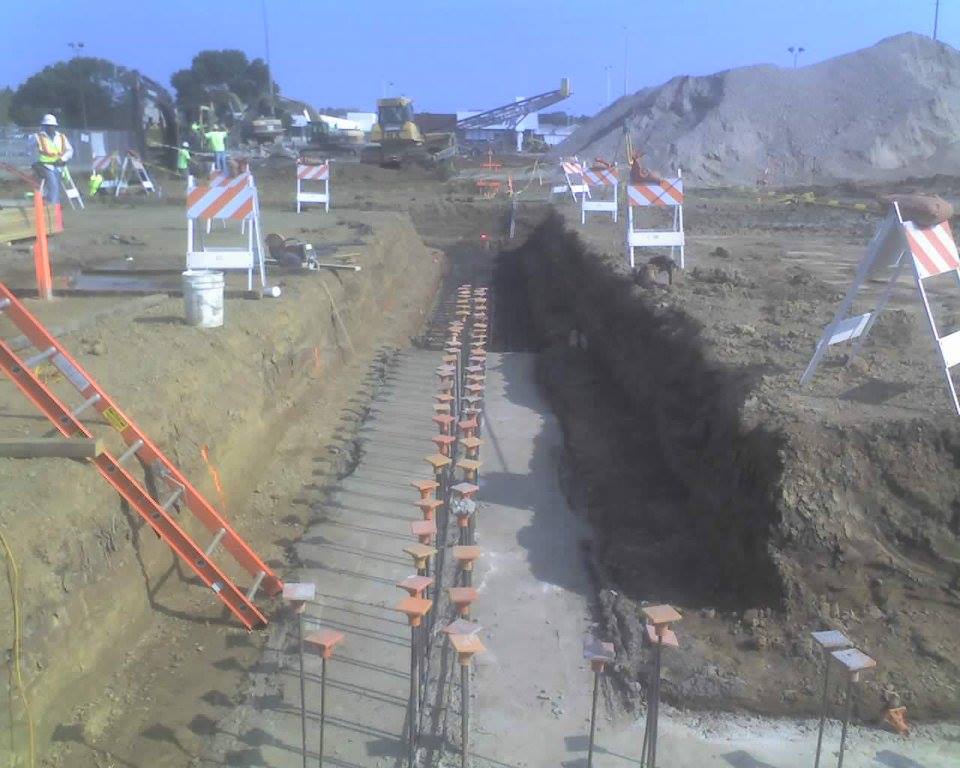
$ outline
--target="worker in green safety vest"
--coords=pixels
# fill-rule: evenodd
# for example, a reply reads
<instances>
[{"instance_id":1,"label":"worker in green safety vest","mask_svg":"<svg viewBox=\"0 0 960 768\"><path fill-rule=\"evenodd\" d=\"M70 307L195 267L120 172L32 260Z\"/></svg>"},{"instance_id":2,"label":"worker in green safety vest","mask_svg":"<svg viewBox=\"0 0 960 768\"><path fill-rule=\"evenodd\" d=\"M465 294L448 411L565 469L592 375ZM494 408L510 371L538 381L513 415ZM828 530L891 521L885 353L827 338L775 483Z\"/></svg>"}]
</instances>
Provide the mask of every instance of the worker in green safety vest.
<instances>
[{"instance_id":1,"label":"worker in green safety vest","mask_svg":"<svg viewBox=\"0 0 960 768\"><path fill-rule=\"evenodd\" d=\"M103 184L104 176L94 169L90 175L88 185L88 191L90 198L95 197Z\"/></svg>"},{"instance_id":2,"label":"worker in green safety vest","mask_svg":"<svg viewBox=\"0 0 960 768\"><path fill-rule=\"evenodd\" d=\"M44 182L44 196L48 203L58 204L60 200L60 191L62 170L73 155L73 149L66 135L58 130L58 122L54 114L47 114L42 117L39 131L31 135L36 157L34 165Z\"/></svg>"},{"instance_id":3,"label":"worker in green safety vest","mask_svg":"<svg viewBox=\"0 0 960 768\"><path fill-rule=\"evenodd\" d=\"M212 130L203 135L206 140L210 149L214 154L214 159L215 169L224 173L228 173L228 168L226 146L227 131L217 123Z\"/></svg>"},{"instance_id":4,"label":"worker in green safety vest","mask_svg":"<svg viewBox=\"0 0 960 768\"><path fill-rule=\"evenodd\" d=\"M184 176L189 174L191 155L188 142L182 142L181 146L178 150L176 167L179 176Z\"/></svg>"}]
</instances>

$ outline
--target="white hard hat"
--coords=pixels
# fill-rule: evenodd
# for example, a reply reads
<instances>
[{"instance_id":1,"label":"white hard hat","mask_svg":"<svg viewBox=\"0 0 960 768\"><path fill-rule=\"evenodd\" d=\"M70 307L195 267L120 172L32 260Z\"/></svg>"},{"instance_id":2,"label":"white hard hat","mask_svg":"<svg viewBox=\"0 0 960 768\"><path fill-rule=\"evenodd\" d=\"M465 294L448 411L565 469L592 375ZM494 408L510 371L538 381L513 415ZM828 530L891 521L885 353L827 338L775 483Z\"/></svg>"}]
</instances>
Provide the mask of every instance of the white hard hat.
<instances>
[{"instance_id":1,"label":"white hard hat","mask_svg":"<svg viewBox=\"0 0 960 768\"><path fill-rule=\"evenodd\" d=\"M40 124L46 126L57 126L58 124L57 118L52 114L47 113L43 116L41 120Z\"/></svg>"},{"instance_id":2,"label":"white hard hat","mask_svg":"<svg viewBox=\"0 0 960 768\"><path fill-rule=\"evenodd\" d=\"M185 141L181 144L182 147L187 148L189 147L189 143Z\"/></svg>"}]
</instances>

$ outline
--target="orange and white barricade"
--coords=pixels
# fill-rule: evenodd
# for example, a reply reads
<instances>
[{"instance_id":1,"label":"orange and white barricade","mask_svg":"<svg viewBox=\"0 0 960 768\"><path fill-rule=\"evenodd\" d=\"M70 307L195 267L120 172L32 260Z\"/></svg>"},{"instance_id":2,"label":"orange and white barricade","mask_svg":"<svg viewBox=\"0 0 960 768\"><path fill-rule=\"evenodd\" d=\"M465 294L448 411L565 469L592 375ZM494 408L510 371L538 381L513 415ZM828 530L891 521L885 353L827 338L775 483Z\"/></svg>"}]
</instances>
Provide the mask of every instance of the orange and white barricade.
<instances>
[{"instance_id":1,"label":"orange and white barricade","mask_svg":"<svg viewBox=\"0 0 960 768\"><path fill-rule=\"evenodd\" d=\"M330 161L326 160L317 164L306 164L302 160L297 162L296 169L296 204L297 212L301 213L303 203L311 204L315 203L324 205L325 211L329 211L331 198L330 191ZM323 191L304 191L304 183L310 184L323 183Z\"/></svg>"},{"instance_id":2,"label":"orange and white barricade","mask_svg":"<svg viewBox=\"0 0 960 768\"><path fill-rule=\"evenodd\" d=\"M248 170L243 171L233 176L223 172L214 170L210 175L207 182L208 186L229 186L237 184L246 184L250 186L255 186L254 179L252 173ZM206 230L208 234L211 232L212 221L208 219L206 222ZM246 219L241 220L241 233L246 233ZM193 178L188 176L188 189L193 186ZM226 228L226 221L222 221L223 227Z\"/></svg>"},{"instance_id":3,"label":"orange and white barricade","mask_svg":"<svg viewBox=\"0 0 960 768\"><path fill-rule=\"evenodd\" d=\"M611 213L615 224L618 219L618 197L619 179L616 167L607 168L583 169L583 178L588 188L598 189L607 188L612 189L612 197L606 200L589 198L585 195L581 195L581 223L585 224L587 212L596 212Z\"/></svg>"},{"instance_id":4,"label":"orange and white barricade","mask_svg":"<svg viewBox=\"0 0 960 768\"><path fill-rule=\"evenodd\" d=\"M153 182L142 161L134 151L129 149L122 162L115 189L115 196L119 196L119 194L130 186L130 180L138 184L147 193L157 193Z\"/></svg>"},{"instance_id":5,"label":"orange and white barricade","mask_svg":"<svg viewBox=\"0 0 960 768\"><path fill-rule=\"evenodd\" d=\"M191 176L188 180L187 201L187 244L186 269L247 270L247 290L252 289L254 267L259 268L261 287L267 288L263 250L261 239L260 215L257 189L251 178L233 177L233 182L224 184L196 186ZM204 228L194 226L198 222L209 222L215 219L223 221L241 221L245 226L245 233L240 234L245 242L242 246L208 246L203 243Z\"/></svg>"},{"instance_id":6,"label":"orange and white barricade","mask_svg":"<svg viewBox=\"0 0 960 768\"><path fill-rule=\"evenodd\" d=\"M648 182L632 183L627 184L627 231L626 244L630 268L635 266L634 249L651 247L670 248L670 256L681 269L685 268L685 241L683 223L683 207L684 197L681 173L679 169L676 178L653 180ZM671 208L673 213L672 218L672 228L663 230L635 229L635 207ZM675 257L675 252L679 248L679 262Z\"/></svg>"},{"instance_id":7,"label":"orange and white barricade","mask_svg":"<svg viewBox=\"0 0 960 768\"><path fill-rule=\"evenodd\" d=\"M800 380L802 386L810 381L829 346L851 340L858 340L849 356L851 360L859 351L867 336L892 294L895 285L905 267L912 270L915 284L924 308L931 334L940 357L954 409L960 416L960 404L950 370L960 363L960 330L941 336L930 305L924 281L942 274L952 274L957 280L955 287L960 286L960 257L949 223L945 221L930 227L922 228L902 218L899 206L894 202L886 218L868 245L866 253L858 266L854 279L834 317L820 338L813 355ZM856 315L848 315L860 288L868 279L890 276L871 311Z\"/></svg>"},{"instance_id":8,"label":"orange and white barricade","mask_svg":"<svg viewBox=\"0 0 960 768\"><path fill-rule=\"evenodd\" d=\"M584 168L577 157L560 160L560 170L565 180L564 184L556 185L551 188L551 196L555 194L565 194L569 192L575 202L579 202L578 195L590 197L590 190L584 179Z\"/></svg>"}]
</instances>

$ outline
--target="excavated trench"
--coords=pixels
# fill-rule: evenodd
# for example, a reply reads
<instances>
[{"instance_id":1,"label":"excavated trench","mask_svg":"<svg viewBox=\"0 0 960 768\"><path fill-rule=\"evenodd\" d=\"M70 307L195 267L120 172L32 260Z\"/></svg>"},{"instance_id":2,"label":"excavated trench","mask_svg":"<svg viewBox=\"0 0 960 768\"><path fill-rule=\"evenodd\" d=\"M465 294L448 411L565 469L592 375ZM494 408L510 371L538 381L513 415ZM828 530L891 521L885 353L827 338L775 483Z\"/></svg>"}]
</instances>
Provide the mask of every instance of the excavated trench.
<instances>
[{"instance_id":1,"label":"excavated trench","mask_svg":"<svg viewBox=\"0 0 960 768\"><path fill-rule=\"evenodd\" d=\"M718 368L707 360L700 345L697 325L688 315L662 310L630 282L609 272L552 214L540 223L521 247L500 255L495 279L499 325L493 341L506 349L540 349L540 380L563 424L575 482L571 487L597 530L592 556L603 583L637 600L660 600L732 611L781 604L783 591L770 548L770 536L775 527L773 494L780 475L777 437L759 429L743 430L738 412L753 372Z\"/></svg>"}]
</instances>

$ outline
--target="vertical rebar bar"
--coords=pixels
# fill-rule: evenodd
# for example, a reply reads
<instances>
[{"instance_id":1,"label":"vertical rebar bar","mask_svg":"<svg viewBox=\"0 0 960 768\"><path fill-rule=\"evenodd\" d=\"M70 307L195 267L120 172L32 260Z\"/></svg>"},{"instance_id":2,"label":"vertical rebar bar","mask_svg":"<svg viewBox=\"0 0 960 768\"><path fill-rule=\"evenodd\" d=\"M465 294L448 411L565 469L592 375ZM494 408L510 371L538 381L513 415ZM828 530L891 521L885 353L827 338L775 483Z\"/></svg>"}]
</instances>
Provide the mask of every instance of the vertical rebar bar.
<instances>
[{"instance_id":1,"label":"vertical rebar bar","mask_svg":"<svg viewBox=\"0 0 960 768\"><path fill-rule=\"evenodd\" d=\"M600 670L594 669L594 679L592 699L592 704L590 722L590 730L588 746L587 768L592 768L592 759L594 747L596 714L600 675Z\"/></svg>"},{"instance_id":2,"label":"vertical rebar bar","mask_svg":"<svg viewBox=\"0 0 960 768\"><path fill-rule=\"evenodd\" d=\"M415 759L416 728L418 693L419 684L417 666L417 631L415 626L411 626L411 662L409 703L408 707L409 715L408 760L408 768L413 768Z\"/></svg>"},{"instance_id":3,"label":"vertical rebar bar","mask_svg":"<svg viewBox=\"0 0 960 768\"><path fill-rule=\"evenodd\" d=\"M465 664L461 666L461 739L462 744L461 763L461 768L466 768L469 742L469 692L470 670L469 665Z\"/></svg>"},{"instance_id":4,"label":"vertical rebar bar","mask_svg":"<svg viewBox=\"0 0 960 768\"><path fill-rule=\"evenodd\" d=\"M829 671L830 663L828 655L824 654L824 659L825 667L824 671L821 710L814 768L819 768L824 731L827 712L828 702Z\"/></svg>"},{"instance_id":5,"label":"vertical rebar bar","mask_svg":"<svg viewBox=\"0 0 960 768\"><path fill-rule=\"evenodd\" d=\"M323 655L321 670L321 694L320 717L319 752L319 768L323 767L324 751L325 710L325 691L326 679L327 659Z\"/></svg>"},{"instance_id":6,"label":"vertical rebar bar","mask_svg":"<svg viewBox=\"0 0 960 768\"><path fill-rule=\"evenodd\" d=\"M649 746L650 750L650 768L656 768L657 739L658 735L659 702L660 694L661 658L661 639L659 635L655 647L655 671L652 697L653 701L652 724Z\"/></svg>"},{"instance_id":7,"label":"vertical rebar bar","mask_svg":"<svg viewBox=\"0 0 960 768\"><path fill-rule=\"evenodd\" d=\"M846 689L846 696L844 716L842 727L838 761L837 768L842 768L844 755L846 736L847 738L848 727L852 712L852 695L854 675L851 675L848 679Z\"/></svg>"},{"instance_id":8,"label":"vertical rebar bar","mask_svg":"<svg viewBox=\"0 0 960 768\"><path fill-rule=\"evenodd\" d=\"M303 613L301 609L297 616L298 622L298 649L300 686L301 720L301 747L303 768L307 768L307 754L306 741L307 737L306 718L305 681L304 655L303 634Z\"/></svg>"}]
</instances>

